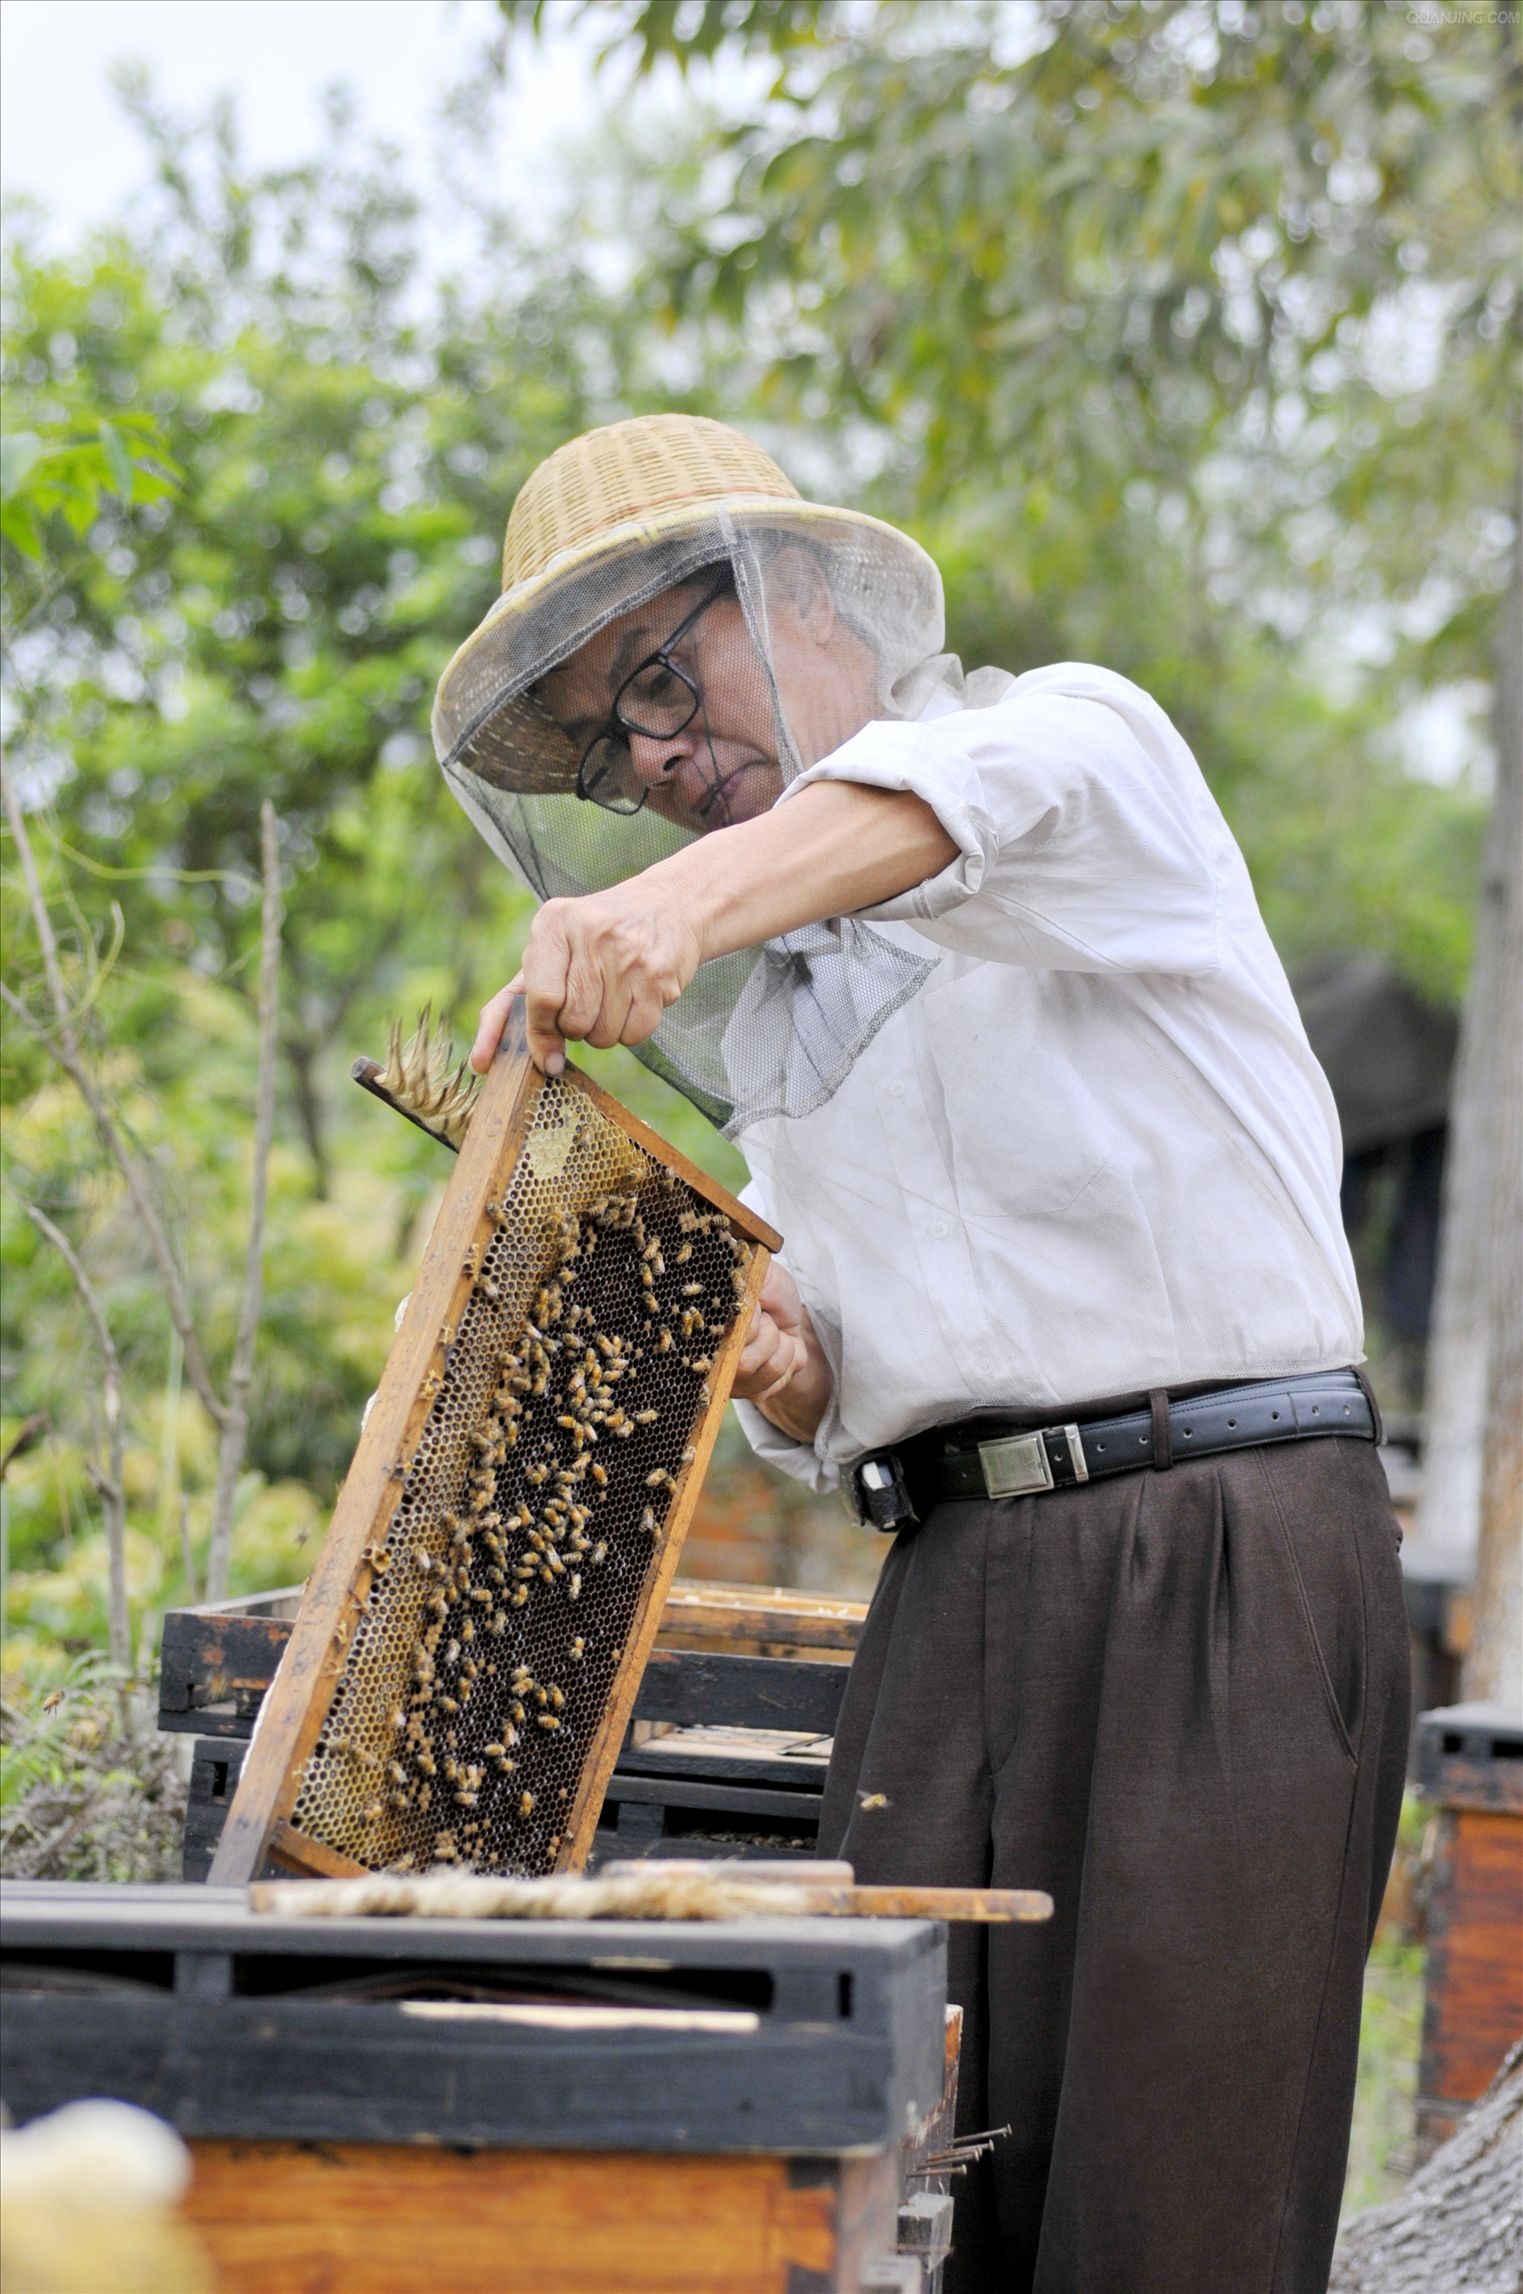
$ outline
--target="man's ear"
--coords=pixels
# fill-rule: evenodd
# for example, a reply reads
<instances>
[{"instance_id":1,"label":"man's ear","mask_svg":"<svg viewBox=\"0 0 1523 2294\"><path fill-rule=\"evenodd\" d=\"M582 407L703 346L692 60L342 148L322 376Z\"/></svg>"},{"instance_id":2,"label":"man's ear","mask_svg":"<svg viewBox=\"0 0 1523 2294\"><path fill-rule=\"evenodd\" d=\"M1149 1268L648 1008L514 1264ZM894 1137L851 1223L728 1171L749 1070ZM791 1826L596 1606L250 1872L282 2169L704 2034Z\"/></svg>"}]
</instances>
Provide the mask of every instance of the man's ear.
<instances>
[{"instance_id":1,"label":"man's ear","mask_svg":"<svg viewBox=\"0 0 1523 2294\"><path fill-rule=\"evenodd\" d=\"M774 587L787 599L804 634L817 646L829 646L837 633L838 619L827 579L814 554L800 543L785 543L776 553L768 570L768 587Z\"/></svg>"}]
</instances>

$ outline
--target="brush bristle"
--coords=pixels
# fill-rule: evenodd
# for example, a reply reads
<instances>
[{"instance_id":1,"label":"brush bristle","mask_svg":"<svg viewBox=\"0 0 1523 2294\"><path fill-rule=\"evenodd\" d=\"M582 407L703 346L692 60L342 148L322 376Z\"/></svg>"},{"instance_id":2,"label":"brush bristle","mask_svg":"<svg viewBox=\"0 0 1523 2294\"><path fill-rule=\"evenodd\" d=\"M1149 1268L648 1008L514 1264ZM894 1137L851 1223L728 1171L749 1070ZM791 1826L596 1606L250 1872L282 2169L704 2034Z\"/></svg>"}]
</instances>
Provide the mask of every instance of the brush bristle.
<instances>
[{"instance_id":1,"label":"brush bristle","mask_svg":"<svg viewBox=\"0 0 1523 2294\"><path fill-rule=\"evenodd\" d=\"M410 1037L404 1043L401 1022L392 1025L386 1062L377 1081L398 1104L456 1147L464 1138L479 1085L464 1059L456 1063L453 1044L443 1024L434 1021L430 1004L425 1006Z\"/></svg>"}]
</instances>

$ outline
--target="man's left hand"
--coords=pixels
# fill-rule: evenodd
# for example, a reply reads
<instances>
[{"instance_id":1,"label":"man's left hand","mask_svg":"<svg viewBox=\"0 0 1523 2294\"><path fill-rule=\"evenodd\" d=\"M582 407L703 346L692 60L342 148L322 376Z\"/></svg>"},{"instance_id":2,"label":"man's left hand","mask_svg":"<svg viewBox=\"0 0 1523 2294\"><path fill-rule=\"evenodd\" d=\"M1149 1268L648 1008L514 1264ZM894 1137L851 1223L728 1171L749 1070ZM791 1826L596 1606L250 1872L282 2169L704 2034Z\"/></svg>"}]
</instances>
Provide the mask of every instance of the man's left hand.
<instances>
[{"instance_id":1,"label":"man's left hand","mask_svg":"<svg viewBox=\"0 0 1523 2294\"><path fill-rule=\"evenodd\" d=\"M483 1007L469 1063L479 1073L485 1073L497 1048L512 998L525 995L528 1045L537 1067L552 1076L564 1069L566 1041L583 1041L597 1048L645 1042L695 975L704 953L701 937L674 885L661 883L648 872L606 892L545 902L535 916L518 974Z\"/></svg>"}]
</instances>

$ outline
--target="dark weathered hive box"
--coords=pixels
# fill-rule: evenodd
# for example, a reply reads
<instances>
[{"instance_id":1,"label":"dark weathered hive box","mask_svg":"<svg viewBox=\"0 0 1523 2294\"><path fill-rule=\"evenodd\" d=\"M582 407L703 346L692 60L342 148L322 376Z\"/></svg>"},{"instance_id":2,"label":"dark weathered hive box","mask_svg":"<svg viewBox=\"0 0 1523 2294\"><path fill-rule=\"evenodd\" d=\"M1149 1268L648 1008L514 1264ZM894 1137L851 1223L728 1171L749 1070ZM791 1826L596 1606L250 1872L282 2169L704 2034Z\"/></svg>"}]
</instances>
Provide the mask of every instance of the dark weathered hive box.
<instances>
[{"instance_id":1,"label":"dark weathered hive box","mask_svg":"<svg viewBox=\"0 0 1523 2294\"><path fill-rule=\"evenodd\" d=\"M190 2139L197 2167L188 2211L207 2241L225 2294L288 2294L296 2286L342 2286L348 2294L654 2294L858 2294L862 2286L934 2287L949 2207L945 2178L917 2165L945 2136L945 1930L932 1922L819 1920L718 1923L519 1923L407 1919L303 1920L252 1914L233 1890L9 1884L0 1890L0 1940L6 1990L5 2104L19 2121L82 2096L112 2094L160 2113ZM938 2210L938 2240L899 2253L902 2217L915 2233L926 2209Z\"/></svg>"}]
</instances>

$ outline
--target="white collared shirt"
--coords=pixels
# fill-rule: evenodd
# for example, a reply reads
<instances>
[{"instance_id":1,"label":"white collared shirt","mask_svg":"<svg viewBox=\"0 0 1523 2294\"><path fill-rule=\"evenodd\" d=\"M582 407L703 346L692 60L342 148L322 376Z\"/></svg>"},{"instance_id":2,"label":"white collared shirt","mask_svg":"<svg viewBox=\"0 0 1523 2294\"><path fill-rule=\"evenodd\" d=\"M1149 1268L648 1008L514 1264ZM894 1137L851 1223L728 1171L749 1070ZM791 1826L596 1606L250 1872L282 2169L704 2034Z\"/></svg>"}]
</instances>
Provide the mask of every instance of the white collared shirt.
<instances>
[{"instance_id":1,"label":"white collared shirt","mask_svg":"<svg viewBox=\"0 0 1523 2294\"><path fill-rule=\"evenodd\" d=\"M736 1405L757 1453L824 1490L863 1452L982 1410L1052 1408L1169 1385L1306 1372L1362 1360L1362 1313L1339 1210L1340 1139L1331 1093L1308 1044L1239 851L1188 747L1156 702L1115 672L1065 663L1021 676L993 706L966 709L941 696L917 722L872 722L785 792L830 779L914 792L934 809L959 853L939 875L864 914L900 943L941 959L925 986L880 1030L832 1097L808 1116L759 1123L740 1139L753 1177L744 1194L774 1225L835 1376L835 1392L812 1449L788 1440L752 1406Z\"/></svg>"}]
</instances>

